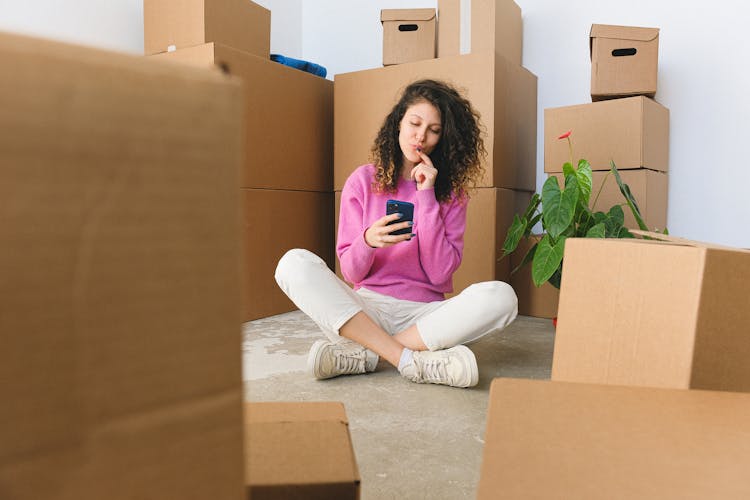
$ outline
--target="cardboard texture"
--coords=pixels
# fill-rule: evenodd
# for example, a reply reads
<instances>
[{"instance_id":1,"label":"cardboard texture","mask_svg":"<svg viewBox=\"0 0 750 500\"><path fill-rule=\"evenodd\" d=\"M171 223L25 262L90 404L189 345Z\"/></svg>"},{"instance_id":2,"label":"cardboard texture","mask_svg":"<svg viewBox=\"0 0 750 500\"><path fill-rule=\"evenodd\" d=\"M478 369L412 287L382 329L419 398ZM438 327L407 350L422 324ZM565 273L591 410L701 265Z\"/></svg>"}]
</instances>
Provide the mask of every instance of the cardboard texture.
<instances>
[{"instance_id":1,"label":"cardboard texture","mask_svg":"<svg viewBox=\"0 0 750 500\"><path fill-rule=\"evenodd\" d=\"M286 251L295 248L304 248L318 255L333 269L334 264L333 193L276 190L242 189L245 246L244 295L244 320L248 321L295 310L296 306L288 299L275 282L274 273L279 260Z\"/></svg>"},{"instance_id":2,"label":"cardboard texture","mask_svg":"<svg viewBox=\"0 0 750 500\"><path fill-rule=\"evenodd\" d=\"M333 82L287 66L218 44L206 44L155 56L159 60L172 60L200 66L218 65L244 81L247 156L240 180L240 187L316 191L332 191L333 173ZM294 128L305 132L290 134L290 119L294 119Z\"/></svg>"},{"instance_id":3,"label":"cardboard texture","mask_svg":"<svg viewBox=\"0 0 750 500\"><path fill-rule=\"evenodd\" d=\"M568 141L557 138L566 131L572 130L571 140L576 163L581 158L588 160L594 170L609 170L612 159L620 170L643 168L667 172L669 163L669 110L651 99L640 96L557 108L549 108L544 110L544 171L550 173L562 172L563 163L571 161Z\"/></svg>"},{"instance_id":4,"label":"cardboard texture","mask_svg":"<svg viewBox=\"0 0 750 500\"><path fill-rule=\"evenodd\" d=\"M557 316L559 297L559 290L546 282L541 287L537 287L532 281L531 272L531 262L511 275L509 282L516 293L518 300L518 313L522 315L541 318L553 318ZM531 247L541 239L541 235L533 235L531 239L522 238L516 250L510 257L510 268L511 272L520 265L524 257Z\"/></svg>"},{"instance_id":5,"label":"cardboard texture","mask_svg":"<svg viewBox=\"0 0 750 500\"><path fill-rule=\"evenodd\" d=\"M436 50L436 9L382 9L381 14L381 21L383 29L383 66L400 64L422 60L435 58Z\"/></svg>"},{"instance_id":6,"label":"cardboard texture","mask_svg":"<svg viewBox=\"0 0 750 500\"><path fill-rule=\"evenodd\" d=\"M527 191L536 190L536 121L537 79L532 73L494 53L488 52L443 58L401 65L336 75L334 89L334 190L341 190L347 177L360 165L367 163L372 144L384 119L396 103L404 88L418 79L430 78L444 80L461 89L480 114L486 133L484 137L488 155L484 164L486 171L478 187L498 187Z\"/></svg>"},{"instance_id":7,"label":"cardboard texture","mask_svg":"<svg viewBox=\"0 0 750 500\"><path fill-rule=\"evenodd\" d=\"M223 75L184 67L169 67L141 58L16 36L0 35L0 62L13 70L0 73L0 129L7 131L0 135L0 241L0 394L4 400L0 432L0 497L14 499L243 498L242 385L240 347L239 216L236 180L243 156L240 82Z\"/></svg>"},{"instance_id":8,"label":"cardboard texture","mask_svg":"<svg viewBox=\"0 0 750 500\"><path fill-rule=\"evenodd\" d=\"M750 391L750 345L747 341L747 326L750 322L750 310L747 306L747 283L750 278L750 252L745 250L718 248L684 240L679 243L626 239L576 239L566 240L552 374L552 380L628 385L737 391Z\"/></svg>"},{"instance_id":9,"label":"cardboard texture","mask_svg":"<svg viewBox=\"0 0 750 500\"><path fill-rule=\"evenodd\" d=\"M143 0L144 18L144 48L145 56L211 42L215 42L265 58L269 57L270 43L271 12L249 0Z\"/></svg>"},{"instance_id":10,"label":"cardboard texture","mask_svg":"<svg viewBox=\"0 0 750 500\"><path fill-rule=\"evenodd\" d=\"M471 53L494 51L512 63L520 66L522 62L522 45L523 37L521 8L512 0L471 0Z\"/></svg>"},{"instance_id":11,"label":"cardboard texture","mask_svg":"<svg viewBox=\"0 0 750 500\"><path fill-rule=\"evenodd\" d=\"M499 259L502 255L502 246L508 230L512 224L514 214L521 212L531 199L531 192L516 191L499 188L480 188L473 193L467 211L467 223L464 238L464 249L462 262L453 277L453 285L454 293L449 296L459 293L472 284L480 282L496 280L510 282L510 259Z\"/></svg>"},{"instance_id":12,"label":"cardboard texture","mask_svg":"<svg viewBox=\"0 0 750 500\"><path fill-rule=\"evenodd\" d=\"M593 101L636 95L654 96L657 89L657 78L659 29L592 24L590 35L591 75L591 96Z\"/></svg>"},{"instance_id":13,"label":"cardboard texture","mask_svg":"<svg viewBox=\"0 0 750 500\"><path fill-rule=\"evenodd\" d=\"M595 498L628 499L697 499L706 498L742 499L750 496L750 483L747 479L747 464L750 459L750 422L746 417L750 409L750 395L736 393L605 386L532 380L496 379L491 384L485 441L478 491L478 499L512 498L579 499Z\"/></svg>"},{"instance_id":14,"label":"cardboard texture","mask_svg":"<svg viewBox=\"0 0 750 500\"><path fill-rule=\"evenodd\" d=\"M646 169L618 171L623 182L628 185L638 205L639 210L647 226L653 230L662 230L667 227L668 191L668 173L653 171ZM614 177L611 173L602 171L594 171L592 177L592 191L590 202L590 207L599 193L596 205L592 210L607 212L613 205L622 205L625 217L625 227L638 229L637 223L625 201ZM564 178L563 173L555 174L560 185L564 185Z\"/></svg>"},{"instance_id":15,"label":"cardboard texture","mask_svg":"<svg viewBox=\"0 0 750 500\"><path fill-rule=\"evenodd\" d=\"M347 420L343 404L335 402L246 403L245 418L246 479L248 498L259 499L317 498L358 499L360 494L360 477L349 432Z\"/></svg>"},{"instance_id":16,"label":"cardboard texture","mask_svg":"<svg viewBox=\"0 0 750 500\"><path fill-rule=\"evenodd\" d=\"M438 0L437 48L437 57L444 57L460 55L461 17L461 0Z\"/></svg>"}]
</instances>

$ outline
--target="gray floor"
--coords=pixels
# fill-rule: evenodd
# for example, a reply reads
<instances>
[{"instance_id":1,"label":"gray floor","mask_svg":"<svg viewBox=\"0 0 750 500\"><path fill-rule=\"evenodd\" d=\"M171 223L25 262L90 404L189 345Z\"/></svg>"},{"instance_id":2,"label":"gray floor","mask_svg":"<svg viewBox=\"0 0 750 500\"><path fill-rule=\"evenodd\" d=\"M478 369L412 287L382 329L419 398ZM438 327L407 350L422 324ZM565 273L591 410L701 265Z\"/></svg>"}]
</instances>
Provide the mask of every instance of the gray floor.
<instances>
[{"instance_id":1,"label":"gray floor","mask_svg":"<svg viewBox=\"0 0 750 500\"><path fill-rule=\"evenodd\" d=\"M481 460L489 385L493 377L549 379L552 359L554 331L550 320L521 316L503 332L484 338L470 346L477 358L480 375L479 385L470 389L415 384L403 379L393 367L381 360L376 373L317 381L305 373L307 352L314 341L323 337L314 323L298 311L246 323L244 330L244 372L246 401L343 401L347 412L354 449L362 480L362 499L448 499L475 498Z\"/></svg>"}]
</instances>

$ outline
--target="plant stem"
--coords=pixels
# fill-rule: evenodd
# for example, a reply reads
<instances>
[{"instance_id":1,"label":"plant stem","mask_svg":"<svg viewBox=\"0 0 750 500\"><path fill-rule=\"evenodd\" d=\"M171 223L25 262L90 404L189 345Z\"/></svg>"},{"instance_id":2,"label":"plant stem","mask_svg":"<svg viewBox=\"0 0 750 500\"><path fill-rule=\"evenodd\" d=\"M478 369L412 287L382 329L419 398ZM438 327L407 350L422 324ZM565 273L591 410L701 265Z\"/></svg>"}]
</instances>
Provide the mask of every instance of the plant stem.
<instances>
[{"instance_id":1,"label":"plant stem","mask_svg":"<svg viewBox=\"0 0 750 500\"><path fill-rule=\"evenodd\" d=\"M567 138L566 137L569 147L570 163L573 168L575 169L576 167L574 163L573 162L573 154L572 143L569 135Z\"/></svg>"},{"instance_id":2,"label":"plant stem","mask_svg":"<svg viewBox=\"0 0 750 500\"><path fill-rule=\"evenodd\" d=\"M607 171L601 185L600 186L595 198L591 206L591 211L593 212L595 211L595 207L602 190L611 172L612 171Z\"/></svg>"}]
</instances>

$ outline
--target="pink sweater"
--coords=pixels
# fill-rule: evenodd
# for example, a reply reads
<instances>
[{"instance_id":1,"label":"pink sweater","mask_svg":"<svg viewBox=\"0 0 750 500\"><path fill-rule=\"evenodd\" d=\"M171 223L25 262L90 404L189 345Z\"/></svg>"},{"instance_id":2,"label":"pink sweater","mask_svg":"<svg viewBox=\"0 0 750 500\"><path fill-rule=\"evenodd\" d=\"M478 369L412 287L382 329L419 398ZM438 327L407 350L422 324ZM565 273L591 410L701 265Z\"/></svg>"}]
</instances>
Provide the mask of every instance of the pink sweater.
<instances>
[{"instance_id":1,"label":"pink sweater","mask_svg":"<svg viewBox=\"0 0 750 500\"><path fill-rule=\"evenodd\" d=\"M452 276L461 263L466 219L467 202L454 199L443 204L437 203L433 189L418 191L415 182L400 178L396 193L373 193L372 186L375 169L373 165L364 165L355 170L347 180L342 190L337 245L337 253L343 275L356 289L361 287L400 299L422 302L444 300L444 293L452 291ZM364 234L373 222L386 214L386 202L389 198L415 204L413 232L417 235L411 239L386 248L372 248L365 242Z\"/></svg>"}]
</instances>

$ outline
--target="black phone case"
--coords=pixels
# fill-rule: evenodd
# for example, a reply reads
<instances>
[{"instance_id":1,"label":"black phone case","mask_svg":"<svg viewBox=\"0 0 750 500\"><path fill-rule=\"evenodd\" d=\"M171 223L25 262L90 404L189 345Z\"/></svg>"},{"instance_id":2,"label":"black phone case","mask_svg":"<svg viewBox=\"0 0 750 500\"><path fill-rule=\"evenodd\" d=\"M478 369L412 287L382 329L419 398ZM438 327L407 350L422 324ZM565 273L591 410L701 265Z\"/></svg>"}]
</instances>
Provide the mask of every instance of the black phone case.
<instances>
[{"instance_id":1,"label":"black phone case","mask_svg":"<svg viewBox=\"0 0 750 500\"><path fill-rule=\"evenodd\" d=\"M388 225L394 224L406 221L413 221L414 206L412 203L395 200L387 200L386 213L388 215L395 213L401 213L402 217L394 221L388 223ZM411 227L404 228L394 231L388 234L395 235L409 234L413 231Z\"/></svg>"}]
</instances>

